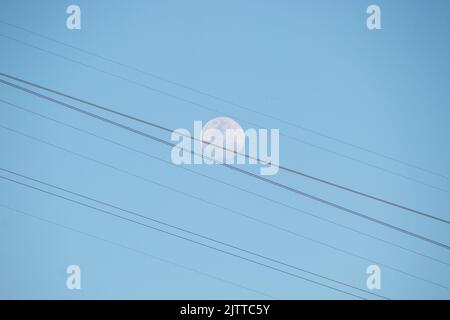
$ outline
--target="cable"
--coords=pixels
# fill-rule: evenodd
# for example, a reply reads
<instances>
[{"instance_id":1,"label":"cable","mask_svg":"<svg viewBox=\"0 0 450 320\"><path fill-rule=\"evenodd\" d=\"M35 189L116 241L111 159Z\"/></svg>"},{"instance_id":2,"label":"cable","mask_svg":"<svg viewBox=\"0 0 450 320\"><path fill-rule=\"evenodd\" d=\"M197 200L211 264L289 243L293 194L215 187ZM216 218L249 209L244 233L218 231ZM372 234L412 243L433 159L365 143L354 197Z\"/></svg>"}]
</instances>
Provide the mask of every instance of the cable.
<instances>
[{"instance_id":1,"label":"cable","mask_svg":"<svg viewBox=\"0 0 450 320\"><path fill-rule=\"evenodd\" d=\"M286 233L321 245L329 248L360 259L371 262L418 280L449 290L450 288L441 284L412 274L391 266L353 253L303 235L285 228L275 225L248 215L203 199L167 186L132 173L72 151L56 145L7 127L0 125L0 127L30 139L50 146L89 161L91 161L139 179L149 182L158 186L194 199L243 217ZM3 169L4 171L56 188L58 188L64 191L64 189L46 183L39 180L28 177ZM448 266L449 264L402 247L392 244L393 245L427 258L440 262ZM390 242L368 235L368 236L389 244ZM305 213L324 221L328 221L317 216L304 212ZM102 203L104 204L120 210L120 208L106 203ZM328 222L342 226L331 221ZM352 230L353 229L343 226L345 228ZM83 197L82 195L77 194L78 196ZM303 212L302 210L297 211Z\"/></svg>"},{"instance_id":2,"label":"cable","mask_svg":"<svg viewBox=\"0 0 450 320\"><path fill-rule=\"evenodd\" d=\"M195 232L167 223L161 220L155 219L133 211L126 209L120 207L73 191L33 178L2 168L0 170L1 170L19 177L27 179L61 191L101 204L130 214L134 216L160 224L204 239L210 241L226 246L233 249L241 251L272 262L280 264L287 267L295 269L299 271L323 278L327 280L335 282L342 285L346 285L346 284L304 269L298 267L284 262L279 260L268 257L258 253L235 246ZM374 293L359 289L367 293L373 294L381 298L385 298L382 296L380 296Z\"/></svg>"},{"instance_id":3,"label":"cable","mask_svg":"<svg viewBox=\"0 0 450 320\"><path fill-rule=\"evenodd\" d=\"M368 194L330 181L310 175L306 173L277 164L270 163L251 156L246 154L243 154L234 150L230 150L218 145L212 144L213 146L218 147L226 151L241 155L249 159L255 160L267 165L270 164L278 166L282 170L319 182L323 183L336 188L364 197L416 214L428 218L448 224L450 224L450 220L448 220L414 209ZM174 131L171 129L143 119L138 118L100 105L95 103L84 100L38 84L1 72L0 75L13 80L41 89L58 95L93 107L105 111L148 125L155 128L171 133ZM179 133L182 135L189 138L204 143L208 143L200 139Z\"/></svg>"},{"instance_id":4,"label":"cable","mask_svg":"<svg viewBox=\"0 0 450 320\"><path fill-rule=\"evenodd\" d=\"M445 179L450 181L450 177L423 167L409 163L370 149L356 145L320 132L274 116L245 106L227 99L218 96L166 78L151 72L145 71L141 69L98 54L75 46L28 29L5 21L0 21L0 23L26 32L50 41L76 50L86 54L123 67L173 85L213 99L217 101L243 109L281 122L291 126L340 143L378 156L419 170ZM374 167L377 167L369 164L353 158L349 158L351 159ZM387 170L377 166L380 170ZM328 151L334 153L336 152Z\"/></svg>"},{"instance_id":5,"label":"cable","mask_svg":"<svg viewBox=\"0 0 450 320\"><path fill-rule=\"evenodd\" d=\"M221 164L221 165L232 170L236 171L268 183L286 190L319 202L332 207L370 221L384 226L405 234L449 250L450 246L423 236L395 226L345 207L339 205L321 198L309 194L299 190L266 178L257 175L224 163ZM59 105L73 110L121 128L137 134L146 138L159 142L168 146L175 147L194 154L196 153L190 150L185 150L177 145L130 127L108 119L89 112L52 98L36 92L3 80L0 80L0 82L12 87L52 102Z\"/></svg>"},{"instance_id":6,"label":"cable","mask_svg":"<svg viewBox=\"0 0 450 320\"><path fill-rule=\"evenodd\" d=\"M446 262L410 249L360 231L347 226L343 225L309 212L268 197L213 177L196 171L183 166L176 165L172 162L140 150L131 147L105 137L100 136L96 134L69 124L30 110L4 100L0 98L0 102L20 110L66 127L117 146L122 148L172 166L178 169L186 171L190 173L221 184L246 193L276 204L297 212L334 225L351 231L357 234L373 239L427 259L449 266L450 264ZM50 146L91 161L95 161L94 160L82 155L35 137L31 136L19 131L0 125L0 127L33 140ZM308 238L308 240L316 242L320 244L327 245L320 241ZM383 266L397 271L396 269L387 265ZM371 259L360 257L368 261L374 261ZM408 273L400 270L399 272L409 275ZM98 162L103 165L108 166L104 162ZM358 258L359 256L346 252ZM378 265L384 265L381 263L377 262ZM347 251L336 248L336 250ZM418 277L410 275L418 279Z\"/></svg>"},{"instance_id":7,"label":"cable","mask_svg":"<svg viewBox=\"0 0 450 320\"><path fill-rule=\"evenodd\" d=\"M115 74L81 62L33 45L6 35L0 34L3 37L21 44L57 57L85 67L121 80L157 93L206 110L212 112L219 113L218 110L175 95L149 86L122 76ZM445 189L419 180L378 166L332 150L314 144L280 132L280 135L287 138L318 149L368 166L405 179L445 193L450 194L450 191ZM260 127L258 124L242 119L235 117L233 118L253 126ZM221 115L232 116L220 112Z\"/></svg>"},{"instance_id":8,"label":"cable","mask_svg":"<svg viewBox=\"0 0 450 320\"><path fill-rule=\"evenodd\" d=\"M129 218L127 218L109 211L86 204L82 202L59 195L55 193L32 186L0 175L0 178L26 187L74 203L100 212L126 221L131 222L156 231L202 246L243 260L283 273L327 288L333 290L365 300L365 298L325 284L298 275L249 258L206 244L190 238L146 224ZM351 288L357 290L386 299L389 298L366 291L357 287L334 280L333 279L315 274L316 276ZM190 232L184 229L186 232Z\"/></svg>"},{"instance_id":9,"label":"cable","mask_svg":"<svg viewBox=\"0 0 450 320\"><path fill-rule=\"evenodd\" d=\"M0 203L0 207L4 208L9 210L45 223L76 233L80 234L93 239L99 240L106 243L150 258L161 262L167 264L207 277L214 280L234 286L251 292L256 293L267 298L274 299L278 299L278 298L261 291L254 289L248 287L229 280L224 279L219 277L179 263L159 257L144 251L130 247L121 243L106 239L87 232L81 231L77 229L34 215L8 206Z\"/></svg>"},{"instance_id":10,"label":"cable","mask_svg":"<svg viewBox=\"0 0 450 320\"><path fill-rule=\"evenodd\" d=\"M446 286L409 273L382 263L376 262L372 259L367 258L350 252L311 238L304 236L300 234L284 228L244 214L242 214L226 207L219 206L220 208L245 217L249 219L300 238L313 242L359 259L375 263L413 278L449 290L450 288ZM115 205L83 195L82 194L59 187L53 184L47 183L41 180L34 178L0 167L0 170L53 188L93 201L130 214L175 228L182 231L190 233L197 236L202 237L208 240L215 241L210 238L202 236L168 224L160 220L153 219L134 211L127 210ZM259 255L257 256L283 264L292 268L296 268L297 267ZM193 199L200 200L199 198L195 197ZM229 245L219 242L221 244L229 246ZM233 246L231 247L235 249L239 249ZM190 196L188 193L183 195ZM175 189L169 189L173 191ZM212 204L209 201L208 204ZM304 270L299 270L305 272ZM248 252L246 250L242 250Z\"/></svg>"}]
</instances>

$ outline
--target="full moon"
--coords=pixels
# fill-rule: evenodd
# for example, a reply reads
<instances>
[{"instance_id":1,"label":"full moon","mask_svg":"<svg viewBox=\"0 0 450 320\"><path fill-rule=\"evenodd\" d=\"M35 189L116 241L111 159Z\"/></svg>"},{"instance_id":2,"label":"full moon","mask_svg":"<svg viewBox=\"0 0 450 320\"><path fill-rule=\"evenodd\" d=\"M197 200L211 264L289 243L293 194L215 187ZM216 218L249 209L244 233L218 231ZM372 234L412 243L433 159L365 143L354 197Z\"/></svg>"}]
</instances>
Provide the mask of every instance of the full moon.
<instances>
[{"instance_id":1,"label":"full moon","mask_svg":"<svg viewBox=\"0 0 450 320\"><path fill-rule=\"evenodd\" d=\"M235 136L235 150L233 151L239 152L243 152L245 145L245 137L244 132L240 125L234 120L228 117L218 117L208 121L204 126L202 130L203 131L202 140L206 141L203 136L206 131L210 129L214 129L220 131L224 138L224 143L223 147L226 147L225 141L226 139L226 130L237 130Z\"/></svg>"}]
</instances>

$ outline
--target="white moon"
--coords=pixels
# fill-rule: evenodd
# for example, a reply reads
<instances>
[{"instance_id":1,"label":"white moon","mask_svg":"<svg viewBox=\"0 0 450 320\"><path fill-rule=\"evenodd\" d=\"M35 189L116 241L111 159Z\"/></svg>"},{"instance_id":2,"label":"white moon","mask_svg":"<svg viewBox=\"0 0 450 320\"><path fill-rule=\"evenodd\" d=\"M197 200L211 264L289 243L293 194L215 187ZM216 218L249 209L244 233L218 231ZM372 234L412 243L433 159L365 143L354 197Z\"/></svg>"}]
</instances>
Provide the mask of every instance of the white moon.
<instances>
[{"instance_id":1,"label":"white moon","mask_svg":"<svg viewBox=\"0 0 450 320\"><path fill-rule=\"evenodd\" d=\"M224 141L224 149L226 146L225 142L226 138L226 130L235 130L235 150L233 151L239 152L243 152L245 145L245 135L243 130L239 124L234 120L228 117L218 117L208 121L204 126L202 130L203 131L202 140L206 141L203 136L206 131L210 129L214 129L218 130L222 133Z\"/></svg>"}]
</instances>

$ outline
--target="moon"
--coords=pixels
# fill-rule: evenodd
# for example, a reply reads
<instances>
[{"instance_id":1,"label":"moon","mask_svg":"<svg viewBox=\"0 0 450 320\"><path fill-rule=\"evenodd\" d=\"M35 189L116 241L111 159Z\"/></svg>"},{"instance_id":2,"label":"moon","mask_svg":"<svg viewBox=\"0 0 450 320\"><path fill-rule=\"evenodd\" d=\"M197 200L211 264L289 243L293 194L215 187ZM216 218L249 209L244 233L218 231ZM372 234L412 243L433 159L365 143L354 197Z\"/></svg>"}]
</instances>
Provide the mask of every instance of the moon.
<instances>
[{"instance_id":1,"label":"moon","mask_svg":"<svg viewBox=\"0 0 450 320\"><path fill-rule=\"evenodd\" d=\"M235 136L236 136L235 141L235 150L233 151L239 152L243 152L245 145L245 135L243 130L241 126L234 120L228 117L218 117L210 120L205 124L202 130L203 134L202 135L202 141L206 141L203 136L206 131L211 129L215 129L220 131L224 138L224 143L223 147L225 148L226 146L225 142L226 138L226 130L237 130Z\"/></svg>"}]
</instances>

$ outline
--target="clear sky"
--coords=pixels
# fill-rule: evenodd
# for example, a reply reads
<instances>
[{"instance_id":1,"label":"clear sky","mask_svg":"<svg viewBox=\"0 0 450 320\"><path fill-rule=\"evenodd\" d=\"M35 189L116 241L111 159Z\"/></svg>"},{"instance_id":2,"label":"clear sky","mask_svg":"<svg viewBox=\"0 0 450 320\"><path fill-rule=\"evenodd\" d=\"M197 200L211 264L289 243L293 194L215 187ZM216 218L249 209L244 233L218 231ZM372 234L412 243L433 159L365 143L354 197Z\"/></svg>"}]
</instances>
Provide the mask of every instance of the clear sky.
<instances>
[{"instance_id":1,"label":"clear sky","mask_svg":"<svg viewBox=\"0 0 450 320\"><path fill-rule=\"evenodd\" d=\"M449 1L254 1L8 1L0 1L0 71L91 101L166 127L193 130L194 121L229 115L244 128L280 129L280 164L444 219L450 218L450 125ZM298 269L244 253L98 203L2 171L0 175L181 235L347 292L372 298L366 286L367 266L377 264L382 270L381 290L369 291L389 298L450 298L450 252L446 249L220 166L190 165L179 167L170 163L170 147L0 84L0 167L37 179L294 266ZM75 203L1 179L0 184L0 298L220 298L351 299L356 297L114 217ZM273 180L447 245L450 241L449 225L280 170ZM169 133L62 98L62 100L169 141ZM81 7L81 30L66 29L66 7L73 3ZM366 7L375 3L381 7L382 30L368 30ZM77 264L81 269L81 290L66 289L66 267ZM248 165L238 167L258 174L260 167Z\"/></svg>"}]
</instances>

